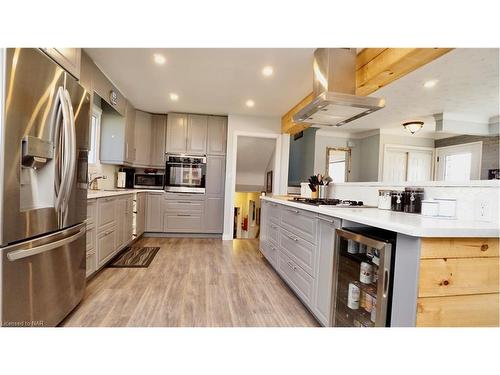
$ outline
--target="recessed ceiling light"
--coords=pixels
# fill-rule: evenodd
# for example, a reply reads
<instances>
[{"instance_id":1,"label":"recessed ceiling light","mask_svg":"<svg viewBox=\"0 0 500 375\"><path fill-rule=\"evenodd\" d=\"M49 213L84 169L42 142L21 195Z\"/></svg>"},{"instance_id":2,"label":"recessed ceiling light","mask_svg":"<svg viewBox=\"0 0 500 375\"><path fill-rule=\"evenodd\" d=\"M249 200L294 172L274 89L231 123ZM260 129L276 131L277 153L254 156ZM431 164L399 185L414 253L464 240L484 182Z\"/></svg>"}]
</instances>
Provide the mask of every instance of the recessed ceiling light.
<instances>
[{"instance_id":1,"label":"recessed ceiling light","mask_svg":"<svg viewBox=\"0 0 500 375\"><path fill-rule=\"evenodd\" d=\"M152 56L154 57L154 62L159 65L161 65L165 64L166 60L166 58L161 54L156 53Z\"/></svg>"},{"instance_id":2,"label":"recessed ceiling light","mask_svg":"<svg viewBox=\"0 0 500 375\"><path fill-rule=\"evenodd\" d=\"M271 66L266 66L262 69L262 73L263 75L268 77L273 75L273 67Z\"/></svg>"},{"instance_id":3,"label":"recessed ceiling light","mask_svg":"<svg viewBox=\"0 0 500 375\"><path fill-rule=\"evenodd\" d=\"M252 108L250 107L254 107L255 104L253 100L249 99L250 100L247 100L245 104L247 105L245 106Z\"/></svg>"},{"instance_id":4,"label":"recessed ceiling light","mask_svg":"<svg viewBox=\"0 0 500 375\"><path fill-rule=\"evenodd\" d=\"M173 101L177 101L179 98L178 94L174 93L170 93L170 95L169 95L171 100Z\"/></svg>"},{"instance_id":5,"label":"recessed ceiling light","mask_svg":"<svg viewBox=\"0 0 500 375\"><path fill-rule=\"evenodd\" d=\"M438 80L429 80L425 82L423 86L426 88L431 88L435 86L437 84Z\"/></svg>"}]
</instances>

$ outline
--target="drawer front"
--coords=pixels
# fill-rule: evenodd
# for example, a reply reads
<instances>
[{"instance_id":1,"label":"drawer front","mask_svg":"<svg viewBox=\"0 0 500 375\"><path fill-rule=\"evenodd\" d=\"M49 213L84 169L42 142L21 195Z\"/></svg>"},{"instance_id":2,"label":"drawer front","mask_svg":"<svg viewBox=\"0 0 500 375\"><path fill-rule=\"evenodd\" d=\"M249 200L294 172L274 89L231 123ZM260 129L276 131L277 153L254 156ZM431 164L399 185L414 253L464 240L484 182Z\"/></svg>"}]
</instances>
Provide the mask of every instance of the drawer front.
<instances>
[{"instance_id":1,"label":"drawer front","mask_svg":"<svg viewBox=\"0 0 500 375\"><path fill-rule=\"evenodd\" d=\"M113 254L115 253L117 241L117 232L115 228L105 231L97 236L97 254L98 266L103 265L106 261L110 259Z\"/></svg>"},{"instance_id":2,"label":"drawer front","mask_svg":"<svg viewBox=\"0 0 500 375\"><path fill-rule=\"evenodd\" d=\"M313 293L313 280L309 274L308 274L298 265L282 251L279 251L278 262L279 272L285 280L300 298L310 307Z\"/></svg>"},{"instance_id":3,"label":"drawer front","mask_svg":"<svg viewBox=\"0 0 500 375\"><path fill-rule=\"evenodd\" d=\"M267 231L268 239L273 242L277 246L280 242L280 229L278 225L271 221L270 220L267 224Z\"/></svg>"},{"instance_id":4,"label":"drawer front","mask_svg":"<svg viewBox=\"0 0 500 375\"><path fill-rule=\"evenodd\" d=\"M274 268L278 268L278 251L279 253L278 246L277 246L270 242L265 241L261 243L261 250L263 254L269 262Z\"/></svg>"},{"instance_id":5,"label":"drawer front","mask_svg":"<svg viewBox=\"0 0 500 375\"><path fill-rule=\"evenodd\" d=\"M171 232L194 233L198 233L202 231L202 216L194 214L176 214L166 213L164 216L163 226L164 224L164 232Z\"/></svg>"},{"instance_id":6,"label":"drawer front","mask_svg":"<svg viewBox=\"0 0 500 375\"><path fill-rule=\"evenodd\" d=\"M104 227L115 222L116 198L102 198L98 199L97 206L97 228L98 232L104 231Z\"/></svg>"},{"instance_id":7,"label":"drawer front","mask_svg":"<svg viewBox=\"0 0 500 375\"><path fill-rule=\"evenodd\" d=\"M87 223L94 223L96 222L97 210L97 201L94 199L87 201Z\"/></svg>"},{"instance_id":8,"label":"drawer front","mask_svg":"<svg viewBox=\"0 0 500 375\"><path fill-rule=\"evenodd\" d=\"M281 228L280 233L280 241L279 243L282 250L283 250L297 263L310 275L314 275L315 262L316 250L316 246L285 230Z\"/></svg>"},{"instance_id":9,"label":"drawer front","mask_svg":"<svg viewBox=\"0 0 500 375\"><path fill-rule=\"evenodd\" d=\"M203 211L204 201L187 201L165 200L165 208L168 213L187 213L191 212L196 213L202 213Z\"/></svg>"},{"instance_id":10,"label":"drawer front","mask_svg":"<svg viewBox=\"0 0 500 375\"><path fill-rule=\"evenodd\" d=\"M266 204L267 202L268 212L269 210L268 216L269 220L279 223L280 219L281 206L279 204L272 202L267 201Z\"/></svg>"},{"instance_id":11,"label":"drawer front","mask_svg":"<svg viewBox=\"0 0 500 375\"><path fill-rule=\"evenodd\" d=\"M192 201L204 201L205 197L205 194L200 194L180 193L173 193L167 192L164 194L164 198L168 200Z\"/></svg>"},{"instance_id":12,"label":"drawer front","mask_svg":"<svg viewBox=\"0 0 500 375\"><path fill-rule=\"evenodd\" d=\"M94 251L90 252L89 251L86 255L86 277L88 277L96 271L97 267L96 256L96 252Z\"/></svg>"},{"instance_id":13,"label":"drawer front","mask_svg":"<svg viewBox=\"0 0 500 375\"><path fill-rule=\"evenodd\" d=\"M87 252L88 252L93 249L95 249L96 243L96 230L95 226L87 226L86 233L86 248Z\"/></svg>"},{"instance_id":14,"label":"drawer front","mask_svg":"<svg viewBox=\"0 0 500 375\"><path fill-rule=\"evenodd\" d=\"M317 215L303 210L299 210L291 207L283 207L281 210L281 226L289 231L302 238L314 244L316 243L316 232L317 224L316 219Z\"/></svg>"}]
</instances>

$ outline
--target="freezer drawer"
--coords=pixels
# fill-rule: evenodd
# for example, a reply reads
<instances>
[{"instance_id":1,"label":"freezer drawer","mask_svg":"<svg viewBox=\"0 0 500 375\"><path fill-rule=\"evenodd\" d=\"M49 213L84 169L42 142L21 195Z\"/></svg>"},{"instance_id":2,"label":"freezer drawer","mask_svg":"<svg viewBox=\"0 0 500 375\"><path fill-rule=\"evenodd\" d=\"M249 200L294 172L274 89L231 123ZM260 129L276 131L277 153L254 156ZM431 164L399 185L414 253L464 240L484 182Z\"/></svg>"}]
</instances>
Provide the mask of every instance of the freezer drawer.
<instances>
[{"instance_id":1,"label":"freezer drawer","mask_svg":"<svg viewBox=\"0 0 500 375\"><path fill-rule=\"evenodd\" d=\"M57 326L64 318L80 301L84 295L86 267L85 223L44 237L10 246L2 249L2 311L1 320L3 326Z\"/></svg>"}]
</instances>

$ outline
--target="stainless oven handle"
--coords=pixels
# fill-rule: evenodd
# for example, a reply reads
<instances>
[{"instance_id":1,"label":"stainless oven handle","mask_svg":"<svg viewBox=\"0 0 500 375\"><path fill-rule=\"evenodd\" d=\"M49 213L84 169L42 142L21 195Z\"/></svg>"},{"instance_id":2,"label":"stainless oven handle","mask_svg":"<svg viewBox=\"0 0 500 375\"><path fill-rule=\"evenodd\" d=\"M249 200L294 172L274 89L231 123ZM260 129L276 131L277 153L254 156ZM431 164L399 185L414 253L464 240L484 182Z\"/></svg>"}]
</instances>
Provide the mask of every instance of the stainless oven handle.
<instances>
[{"instance_id":1,"label":"stainless oven handle","mask_svg":"<svg viewBox=\"0 0 500 375\"><path fill-rule=\"evenodd\" d=\"M359 243L369 246L378 250L382 250L386 247L387 243L380 241L375 240L371 238L355 233L342 229L336 229L336 232L339 237L349 240L352 240Z\"/></svg>"},{"instance_id":2,"label":"stainless oven handle","mask_svg":"<svg viewBox=\"0 0 500 375\"><path fill-rule=\"evenodd\" d=\"M7 254L7 258L11 261L17 260L42 253L68 244L75 241L86 233L86 228L84 225L77 233L69 237L53 242L49 243L29 249L24 249L13 251Z\"/></svg>"}]
</instances>

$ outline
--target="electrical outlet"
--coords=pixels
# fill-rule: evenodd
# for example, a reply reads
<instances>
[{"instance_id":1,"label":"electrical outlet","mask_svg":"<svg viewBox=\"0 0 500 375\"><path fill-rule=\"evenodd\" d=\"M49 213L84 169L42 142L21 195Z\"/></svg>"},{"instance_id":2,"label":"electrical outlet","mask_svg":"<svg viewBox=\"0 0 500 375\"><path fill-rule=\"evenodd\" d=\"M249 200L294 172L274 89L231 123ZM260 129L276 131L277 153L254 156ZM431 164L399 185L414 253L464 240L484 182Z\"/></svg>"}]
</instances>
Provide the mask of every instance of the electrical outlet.
<instances>
[{"instance_id":1,"label":"electrical outlet","mask_svg":"<svg viewBox=\"0 0 500 375\"><path fill-rule=\"evenodd\" d=\"M478 202L478 203L476 216L477 220L484 221L491 221L491 210L490 203L487 201L482 200Z\"/></svg>"}]
</instances>

